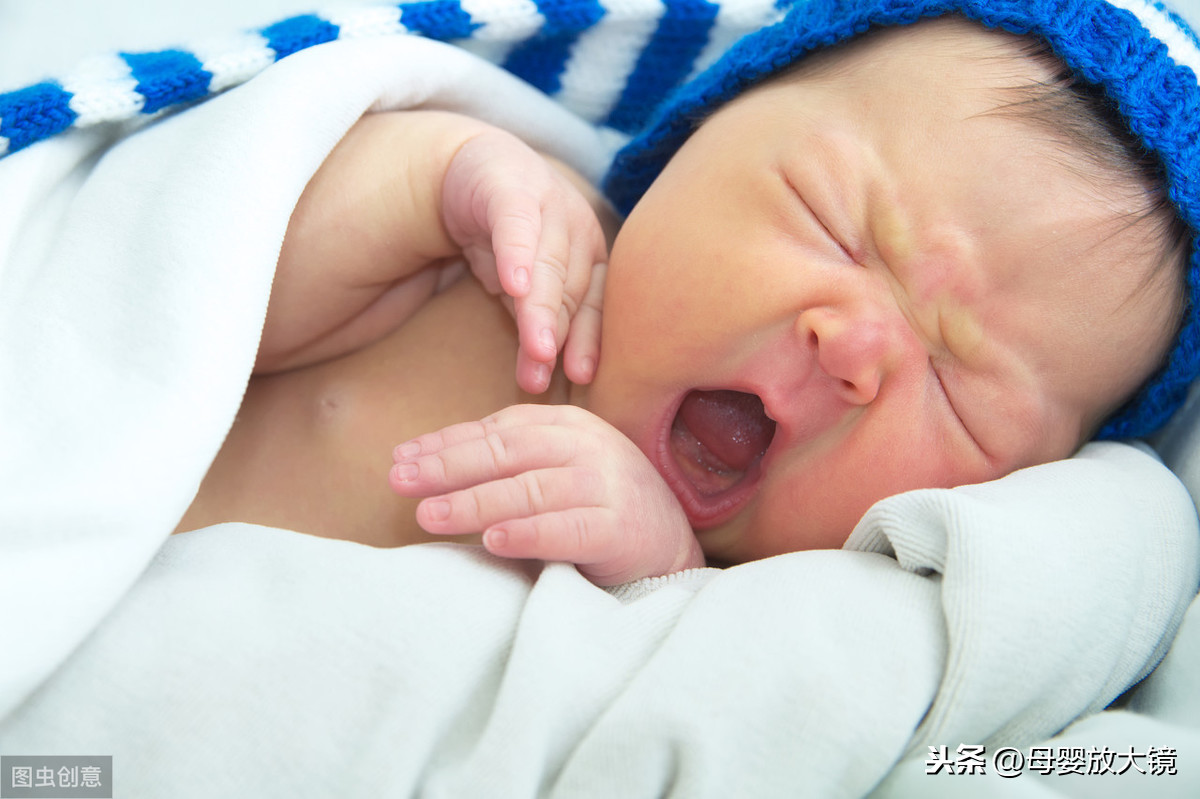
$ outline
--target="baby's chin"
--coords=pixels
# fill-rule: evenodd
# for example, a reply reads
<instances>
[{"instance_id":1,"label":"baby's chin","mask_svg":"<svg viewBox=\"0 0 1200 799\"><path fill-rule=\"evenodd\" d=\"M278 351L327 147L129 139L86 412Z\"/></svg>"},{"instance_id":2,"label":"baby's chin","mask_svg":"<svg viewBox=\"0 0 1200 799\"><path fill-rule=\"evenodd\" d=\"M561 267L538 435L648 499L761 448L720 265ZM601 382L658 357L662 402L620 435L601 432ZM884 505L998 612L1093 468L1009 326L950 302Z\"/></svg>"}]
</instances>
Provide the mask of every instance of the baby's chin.
<instances>
[{"instance_id":1,"label":"baby's chin","mask_svg":"<svg viewBox=\"0 0 1200 799\"><path fill-rule=\"evenodd\" d=\"M708 565L719 568L726 568L775 556L798 550L804 547L780 549L764 545L764 540L769 541L773 538L757 529L749 518L750 513L738 516L721 525L696 532L697 539L700 544Z\"/></svg>"},{"instance_id":2,"label":"baby's chin","mask_svg":"<svg viewBox=\"0 0 1200 799\"><path fill-rule=\"evenodd\" d=\"M817 550L841 550L866 510L857 510L858 505L850 503L840 506L833 502L821 504L816 513L806 513L788 501L795 495L782 486L767 484L761 486L751 503L723 523L704 529L695 529L695 534L709 565L726 567L778 556Z\"/></svg>"}]
</instances>

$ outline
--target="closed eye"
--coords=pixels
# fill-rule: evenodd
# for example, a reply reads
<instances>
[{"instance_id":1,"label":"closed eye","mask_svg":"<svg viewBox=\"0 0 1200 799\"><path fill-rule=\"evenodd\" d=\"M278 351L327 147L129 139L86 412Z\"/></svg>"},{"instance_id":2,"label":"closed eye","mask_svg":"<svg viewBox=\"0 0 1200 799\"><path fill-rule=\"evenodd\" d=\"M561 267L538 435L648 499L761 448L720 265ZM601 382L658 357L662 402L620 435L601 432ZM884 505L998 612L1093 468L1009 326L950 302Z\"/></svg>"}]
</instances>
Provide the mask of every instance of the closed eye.
<instances>
[{"instance_id":1,"label":"closed eye","mask_svg":"<svg viewBox=\"0 0 1200 799\"><path fill-rule=\"evenodd\" d=\"M861 262L857 259L835 234L825 225L818 216L817 221L825 231L828 237L838 248L846 260L851 263L861 266Z\"/></svg>"},{"instance_id":2,"label":"closed eye","mask_svg":"<svg viewBox=\"0 0 1200 799\"><path fill-rule=\"evenodd\" d=\"M955 403L953 396L946 384L942 371L931 357L930 362L930 369L946 402L947 406L962 430L974 445L978 449L986 455L986 451L967 424Z\"/></svg>"},{"instance_id":3,"label":"closed eye","mask_svg":"<svg viewBox=\"0 0 1200 799\"><path fill-rule=\"evenodd\" d=\"M778 169L778 174L791 194L796 200L802 217L813 224L823 239L834 247L842 258L851 263L858 264L858 261L829 226L810 204L806 201L803 194L792 182L784 170Z\"/></svg>"}]
</instances>

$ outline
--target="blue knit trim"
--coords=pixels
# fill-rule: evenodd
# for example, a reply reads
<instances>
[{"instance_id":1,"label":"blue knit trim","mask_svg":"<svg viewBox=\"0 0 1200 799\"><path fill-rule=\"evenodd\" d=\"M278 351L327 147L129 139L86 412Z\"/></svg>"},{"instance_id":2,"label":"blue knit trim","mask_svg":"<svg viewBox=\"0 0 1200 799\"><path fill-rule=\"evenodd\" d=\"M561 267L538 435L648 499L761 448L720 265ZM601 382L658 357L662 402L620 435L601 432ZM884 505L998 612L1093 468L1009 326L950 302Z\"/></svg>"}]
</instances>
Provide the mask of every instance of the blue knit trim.
<instances>
[{"instance_id":1,"label":"blue knit trim","mask_svg":"<svg viewBox=\"0 0 1200 799\"><path fill-rule=\"evenodd\" d=\"M12 92L0 95L0 136L7 140L9 152L19 150L41 140L55 135L67 129L75 122L77 115L69 106L72 95L56 82L47 81Z\"/></svg>"},{"instance_id":2,"label":"blue knit trim","mask_svg":"<svg viewBox=\"0 0 1200 799\"><path fill-rule=\"evenodd\" d=\"M260 32L266 39L269 47L275 52L277 60L309 47L335 40L338 34L338 27L315 15L302 15L280 21L264 28Z\"/></svg>"},{"instance_id":3,"label":"blue knit trim","mask_svg":"<svg viewBox=\"0 0 1200 799\"><path fill-rule=\"evenodd\" d=\"M150 114L170 106L200 99L207 94L212 75L203 69L200 62L193 54L178 50L169 50L153 53L122 53L121 56L129 66L133 77L138 82L134 90L145 98L142 113Z\"/></svg>"},{"instance_id":4,"label":"blue knit trim","mask_svg":"<svg viewBox=\"0 0 1200 799\"><path fill-rule=\"evenodd\" d=\"M426 2L401 4L401 22L410 33L445 41L451 41L469 38L478 26L457 0L430 0Z\"/></svg>"}]
</instances>

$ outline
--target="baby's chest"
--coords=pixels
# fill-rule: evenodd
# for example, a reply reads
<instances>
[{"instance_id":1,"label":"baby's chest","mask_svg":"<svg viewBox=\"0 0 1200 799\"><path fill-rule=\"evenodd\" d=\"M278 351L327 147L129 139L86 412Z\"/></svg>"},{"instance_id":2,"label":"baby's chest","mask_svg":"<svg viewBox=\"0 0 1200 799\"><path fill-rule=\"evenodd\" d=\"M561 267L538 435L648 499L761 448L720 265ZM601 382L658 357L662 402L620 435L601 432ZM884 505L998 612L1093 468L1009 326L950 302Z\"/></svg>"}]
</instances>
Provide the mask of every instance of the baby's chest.
<instances>
[{"instance_id":1,"label":"baby's chest","mask_svg":"<svg viewBox=\"0 0 1200 799\"><path fill-rule=\"evenodd\" d=\"M312 399L318 412L318 424L346 425L345 433L359 440L377 439L382 431L394 444L453 423L478 419L510 404L549 401L563 391L559 385L539 398L521 391L515 381L517 334L511 314L469 277L436 296L399 330L369 347L324 366L314 376Z\"/></svg>"},{"instance_id":2,"label":"baby's chest","mask_svg":"<svg viewBox=\"0 0 1200 799\"><path fill-rule=\"evenodd\" d=\"M517 389L514 377L517 345L515 327L508 312L471 280L464 280L437 296L389 336L355 353L289 372L253 379L237 418L202 487L189 522L191 527L231 520L248 521L380 545L412 543L425 538L411 518L416 502L398 497L386 485L392 449L401 442L455 423L476 420L514 403L554 400L566 391L557 383L546 396L535 398Z\"/></svg>"}]
</instances>

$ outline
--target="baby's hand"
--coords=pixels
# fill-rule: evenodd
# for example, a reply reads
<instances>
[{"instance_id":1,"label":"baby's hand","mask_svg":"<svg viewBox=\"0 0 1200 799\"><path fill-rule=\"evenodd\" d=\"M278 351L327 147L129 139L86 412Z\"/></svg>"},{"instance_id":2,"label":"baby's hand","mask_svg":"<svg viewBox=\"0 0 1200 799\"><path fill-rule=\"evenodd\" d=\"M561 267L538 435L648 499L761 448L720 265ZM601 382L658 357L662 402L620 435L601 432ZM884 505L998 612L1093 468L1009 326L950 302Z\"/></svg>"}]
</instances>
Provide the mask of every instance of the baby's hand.
<instances>
[{"instance_id":1,"label":"baby's hand","mask_svg":"<svg viewBox=\"0 0 1200 799\"><path fill-rule=\"evenodd\" d=\"M571 562L597 585L612 585L704 565L703 554L678 501L642 452L623 434L594 415L574 406L515 405L483 420L450 426L396 447L389 482L397 494L424 498L416 512L417 522L431 534L483 533L483 546L497 556Z\"/></svg>"},{"instance_id":2,"label":"baby's hand","mask_svg":"<svg viewBox=\"0 0 1200 799\"><path fill-rule=\"evenodd\" d=\"M516 137L495 128L472 137L459 149L447 169L443 184L442 208L444 224L452 240L460 246L473 272L490 293L507 295L518 326L519 345L516 378L522 389L537 394L547 389L561 347L566 377L577 383L591 382L598 358L601 305L607 247L596 211L566 176Z\"/></svg>"}]
</instances>

